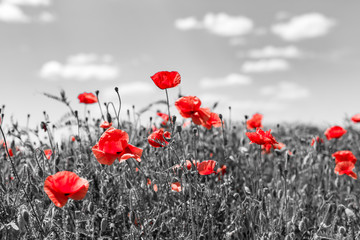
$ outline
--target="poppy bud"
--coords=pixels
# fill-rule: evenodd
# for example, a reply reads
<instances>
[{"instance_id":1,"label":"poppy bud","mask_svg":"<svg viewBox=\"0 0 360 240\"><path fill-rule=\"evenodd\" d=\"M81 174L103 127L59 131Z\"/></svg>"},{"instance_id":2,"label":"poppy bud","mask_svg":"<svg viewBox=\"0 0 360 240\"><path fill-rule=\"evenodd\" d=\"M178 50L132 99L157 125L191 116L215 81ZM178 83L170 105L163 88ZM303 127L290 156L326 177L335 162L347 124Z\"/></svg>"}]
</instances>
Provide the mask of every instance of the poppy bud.
<instances>
[{"instance_id":1,"label":"poppy bud","mask_svg":"<svg viewBox=\"0 0 360 240\"><path fill-rule=\"evenodd\" d=\"M119 91L118 87L115 87L115 90L118 94L118 89Z\"/></svg>"},{"instance_id":2,"label":"poppy bud","mask_svg":"<svg viewBox=\"0 0 360 240\"><path fill-rule=\"evenodd\" d=\"M182 129L183 128L179 125L180 126L176 126L176 132L177 132L181 133Z\"/></svg>"},{"instance_id":3,"label":"poppy bud","mask_svg":"<svg viewBox=\"0 0 360 240\"><path fill-rule=\"evenodd\" d=\"M42 130L43 129L46 133L47 130L47 127L45 122L41 122L40 126Z\"/></svg>"},{"instance_id":4,"label":"poppy bud","mask_svg":"<svg viewBox=\"0 0 360 240\"><path fill-rule=\"evenodd\" d=\"M218 115L221 121L223 118L222 114L221 114Z\"/></svg>"},{"instance_id":5,"label":"poppy bud","mask_svg":"<svg viewBox=\"0 0 360 240\"><path fill-rule=\"evenodd\" d=\"M197 132L197 128L193 128L192 131L195 135Z\"/></svg>"},{"instance_id":6,"label":"poppy bud","mask_svg":"<svg viewBox=\"0 0 360 240\"><path fill-rule=\"evenodd\" d=\"M174 123L175 124L177 118L174 114L172 117L173 124Z\"/></svg>"},{"instance_id":7,"label":"poppy bud","mask_svg":"<svg viewBox=\"0 0 360 240\"><path fill-rule=\"evenodd\" d=\"M105 231L107 227L108 223L106 219L104 217L101 221L101 232Z\"/></svg>"},{"instance_id":8,"label":"poppy bud","mask_svg":"<svg viewBox=\"0 0 360 240\"><path fill-rule=\"evenodd\" d=\"M96 90L95 92L97 97L99 94L99 90Z\"/></svg>"},{"instance_id":9,"label":"poppy bud","mask_svg":"<svg viewBox=\"0 0 360 240\"><path fill-rule=\"evenodd\" d=\"M244 186L244 190L247 195L251 195L251 193L250 189L246 186Z\"/></svg>"},{"instance_id":10,"label":"poppy bud","mask_svg":"<svg viewBox=\"0 0 360 240\"><path fill-rule=\"evenodd\" d=\"M150 116L149 121L150 119L150 123L151 122L153 118Z\"/></svg>"},{"instance_id":11,"label":"poppy bud","mask_svg":"<svg viewBox=\"0 0 360 240\"><path fill-rule=\"evenodd\" d=\"M248 115L244 115L245 120L249 119L248 118Z\"/></svg>"},{"instance_id":12,"label":"poppy bud","mask_svg":"<svg viewBox=\"0 0 360 240\"><path fill-rule=\"evenodd\" d=\"M75 117L78 118L78 111L76 109L74 112Z\"/></svg>"},{"instance_id":13,"label":"poppy bud","mask_svg":"<svg viewBox=\"0 0 360 240\"><path fill-rule=\"evenodd\" d=\"M131 183L126 179L126 187L129 189L133 188L132 187Z\"/></svg>"},{"instance_id":14,"label":"poppy bud","mask_svg":"<svg viewBox=\"0 0 360 240\"><path fill-rule=\"evenodd\" d=\"M40 166L37 173L39 177L40 176L42 179L43 175L43 171L41 167Z\"/></svg>"},{"instance_id":15,"label":"poppy bud","mask_svg":"<svg viewBox=\"0 0 360 240\"><path fill-rule=\"evenodd\" d=\"M112 118L109 112L107 114L107 120L110 124L112 122Z\"/></svg>"},{"instance_id":16,"label":"poppy bud","mask_svg":"<svg viewBox=\"0 0 360 240\"><path fill-rule=\"evenodd\" d=\"M26 224L29 225L30 221L30 217L29 213L25 208L22 212L22 216Z\"/></svg>"}]
</instances>

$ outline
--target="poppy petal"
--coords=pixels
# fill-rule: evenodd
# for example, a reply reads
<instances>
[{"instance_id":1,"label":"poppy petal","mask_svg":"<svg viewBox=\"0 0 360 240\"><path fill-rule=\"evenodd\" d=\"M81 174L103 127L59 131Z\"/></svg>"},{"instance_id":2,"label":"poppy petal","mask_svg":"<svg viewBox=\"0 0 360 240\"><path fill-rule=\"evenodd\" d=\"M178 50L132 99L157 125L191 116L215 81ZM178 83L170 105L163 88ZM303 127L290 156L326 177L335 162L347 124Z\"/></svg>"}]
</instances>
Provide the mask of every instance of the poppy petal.
<instances>
[{"instance_id":1,"label":"poppy petal","mask_svg":"<svg viewBox=\"0 0 360 240\"><path fill-rule=\"evenodd\" d=\"M125 150L121 155L120 153L119 162L120 162L124 161L130 158L134 158L136 161L141 162L141 158L143 150L132 145L128 144Z\"/></svg>"}]
</instances>

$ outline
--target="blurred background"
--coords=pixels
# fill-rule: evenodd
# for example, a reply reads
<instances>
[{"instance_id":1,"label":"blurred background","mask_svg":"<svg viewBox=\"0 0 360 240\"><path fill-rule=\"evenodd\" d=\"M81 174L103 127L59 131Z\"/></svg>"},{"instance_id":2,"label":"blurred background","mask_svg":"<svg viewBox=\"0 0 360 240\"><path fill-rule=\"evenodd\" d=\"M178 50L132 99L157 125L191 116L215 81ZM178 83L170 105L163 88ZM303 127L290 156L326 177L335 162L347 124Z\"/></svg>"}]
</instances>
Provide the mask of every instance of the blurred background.
<instances>
[{"instance_id":1,"label":"blurred background","mask_svg":"<svg viewBox=\"0 0 360 240\"><path fill-rule=\"evenodd\" d=\"M121 116L126 118L126 109L132 109L133 104L138 111L152 102L165 99L165 93L156 87L149 77L159 71L178 71L183 79L180 86L169 90L170 100L174 104L179 94L199 96L205 108L219 102L214 112L229 116L228 106L232 107L232 120L243 120L245 115L251 115L258 112L264 115L263 124L273 124L287 122L299 122L325 126L342 123L345 119L360 111L359 77L360 73L360 34L358 30L360 2L356 0L259 0L199 0L195 1L147 0L1 0L0 5L0 104L6 104L4 123L9 123L11 115L21 126L26 124L27 115L31 113L30 126L38 126L43 119L43 110L47 112L54 123L69 111L64 104L43 96L44 92L57 95L64 89L73 109L77 109L82 117L85 108L76 97L81 93L100 91L100 100L118 103L114 87L119 87L123 102ZM149 116L155 116L157 110L167 113L166 105L155 105L142 115L142 121L147 123ZM86 107L95 116L100 117L97 103ZM172 114L179 114L172 105Z\"/></svg>"}]
</instances>

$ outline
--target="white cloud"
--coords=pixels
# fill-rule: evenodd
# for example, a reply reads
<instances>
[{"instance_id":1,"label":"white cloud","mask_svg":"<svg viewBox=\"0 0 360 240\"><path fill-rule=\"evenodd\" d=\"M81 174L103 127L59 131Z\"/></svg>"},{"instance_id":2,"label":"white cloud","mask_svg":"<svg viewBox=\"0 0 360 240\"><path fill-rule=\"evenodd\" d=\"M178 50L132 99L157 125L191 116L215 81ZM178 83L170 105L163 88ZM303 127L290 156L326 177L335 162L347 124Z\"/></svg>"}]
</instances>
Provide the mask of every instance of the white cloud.
<instances>
[{"instance_id":1,"label":"white cloud","mask_svg":"<svg viewBox=\"0 0 360 240\"><path fill-rule=\"evenodd\" d=\"M274 58L278 57L287 58L299 58L303 55L301 51L295 46L277 47L271 46L267 46L261 49L256 49L250 50L247 55L251 58Z\"/></svg>"},{"instance_id":2,"label":"white cloud","mask_svg":"<svg viewBox=\"0 0 360 240\"><path fill-rule=\"evenodd\" d=\"M265 96L274 97L275 99L284 100L292 100L296 99L305 98L309 96L310 95L310 91L306 88L295 83L291 82L281 82L276 86L266 86L260 89L260 94L264 95Z\"/></svg>"},{"instance_id":3,"label":"white cloud","mask_svg":"<svg viewBox=\"0 0 360 240\"><path fill-rule=\"evenodd\" d=\"M181 30L188 30L192 29L201 28L201 23L199 23L195 17L190 17L182 19L177 19L175 22L176 29L177 28Z\"/></svg>"},{"instance_id":4,"label":"white cloud","mask_svg":"<svg viewBox=\"0 0 360 240\"><path fill-rule=\"evenodd\" d=\"M52 13L48 12L42 12L38 17L38 21L45 23L47 23L54 22L56 18L55 17Z\"/></svg>"},{"instance_id":5,"label":"white cloud","mask_svg":"<svg viewBox=\"0 0 360 240\"><path fill-rule=\"evenodd\" d=\"M79 55L70 56L64 64L57 61L49 61L43 65L40 71L40 76L43 78L52 80L61 79L71 79L80 81L84 81L93 79L100 80L110 80L114 79L119 76L119 71L118 67L114 63L112 57L108 55L99 56L95 54L77 54Z\"/></svg>"},{"instance_id":6,"label":"white cloud","mask_svg":"<svg viewBox=\"0 0 360 240\"><path fill-rule=\"evenodd\" d=\"M319 37L327 34L331 28L335 25L335 21L326 17L320 13L310 13L294 17L286 23L280 23L273 25L271 29L273 33L279 36L283 39L287 41L296 41L311 38Z\"/></svg>"},{"instance_id":7,"label":"white cloud","mask_svg":"<svg viewBox=\"0 0 360 240\"><path fill-rule=\"evenodd\" d=\"M200 21L193 17L183 18L185 19L179 19L175 21L175 25L178 29L182 30L201 29L205 29L214 34L222 36L229 37L238 36L247 34L253 30L254 26L252 20L246 17L240 16L231 16L224 13L212 14L214 13L207 13L204 17L202 21Z\"/></svg>"},{"instance_id":8,"label":"white cloud","mask_svg":"<svg viewBox=\"0 0 360 240\"><path fill-rule=\"evenodd\" d=\"M200 81L200 87L205 88L214 88L225 87L241 85L247 85L251 84L252 80L251 78L247 76L234 73L232 73L223 78L213 79L209 78L205 78Z\"/></svg>"},{"instance_id":9,"label":"white cloud","mask_svg":"<svg viewBox=\"0 0 360 240\"><path fill-rule=\"evenodd\" d=\"M255 61L246 61L242 66L242 71L246 73L271 72L276 71L284 71L289 69L290 65L286 60L282 59L277 59L273 58L275 59L263 59Z\"/></svg>"},{"instance_id":10,"label":"white cloud","mask_svg":"<svg viewBox=\"0 0 360 240\"><path fill-rule=\"evenodd\" d=\"M22 9L15 5L6 3L1 3L0 6L0 21L11 23L11 22L16 23L25 23L30 22L30 18L22 11Z\"/></svg>"},{"instance_id":11,"label":"white cloud","mask_svg":"<svg viewBox=\"0 0 360 240\"><path fill-rule=\"evenodd\" d=\"M34 6L48 6L50 5L52 1L50 0L3 0L3 2L14 5Z\"/></svg>"}]
</instances>

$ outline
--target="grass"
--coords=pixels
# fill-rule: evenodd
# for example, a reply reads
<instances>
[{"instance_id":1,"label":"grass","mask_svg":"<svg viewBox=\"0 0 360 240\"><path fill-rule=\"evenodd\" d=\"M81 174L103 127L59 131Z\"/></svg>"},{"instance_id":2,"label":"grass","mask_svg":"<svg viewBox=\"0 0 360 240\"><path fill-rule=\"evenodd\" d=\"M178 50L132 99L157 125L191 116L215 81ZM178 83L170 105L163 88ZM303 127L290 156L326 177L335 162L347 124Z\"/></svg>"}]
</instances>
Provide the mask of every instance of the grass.
<instances>
[{"instance_id":1,"label":"grass","mask_svg":"<svg viewBox=\"0 0 360 240\"><path fill-rule=\"evenodd\" d=\"M70 109L69 124L85 130L88 136L77 136L77 142L67 141L57 144L53 141L53 130L48 118L44 120L48 135L46 141L42 140L41 148L36 148L26 136L31 133L37 135L44 129L33 130L13 124L9 129L4 129L6 138L13 139L8 146L15 154L10 159L3 146L0 151L0 239L217 239L360 239L359 203L360 191L358 182L345 175L339 176L334 173L335 162L330 155L339 150L351 150L355 156L360 156L359 147L360 131L348 124L347 132L342 138L310 146L312 138L316 136L323 137L324 130L299 124L293 125L269 126L276 139L287 147L265 155L257 144L249 144L244 123L229 123L230 119L225 119L224 127L207 130L200 126L181 127L182 119L175 120L171 142L166 148L152 148L146 140L151 131L151 126L139 126L136 122L125 121L117 122L117 118L112 119L115 126L119 124L129 135L131 144L143 149L142 162L138 163L132 158L121 164L117 161L111 166L102 165L97 162L91 150L103 132L99 127L100 119L80 119L76 111ZM79 201L70 200L63 208L57 208L43 191L45 177L64 170L72 171L91 182L86 198ZM215 160L219 169L223 165L227 166L225 175L200 176L193 165L190 171L186 167L174 168L176 164L183 166L186 159ZM181 182L181 192L173 191L170 185L175 182ZM50 160L46 159L43 150L51 147L53 153ZM57 100L68 103L63 92Z\"/></svg>"}]
</instances>

